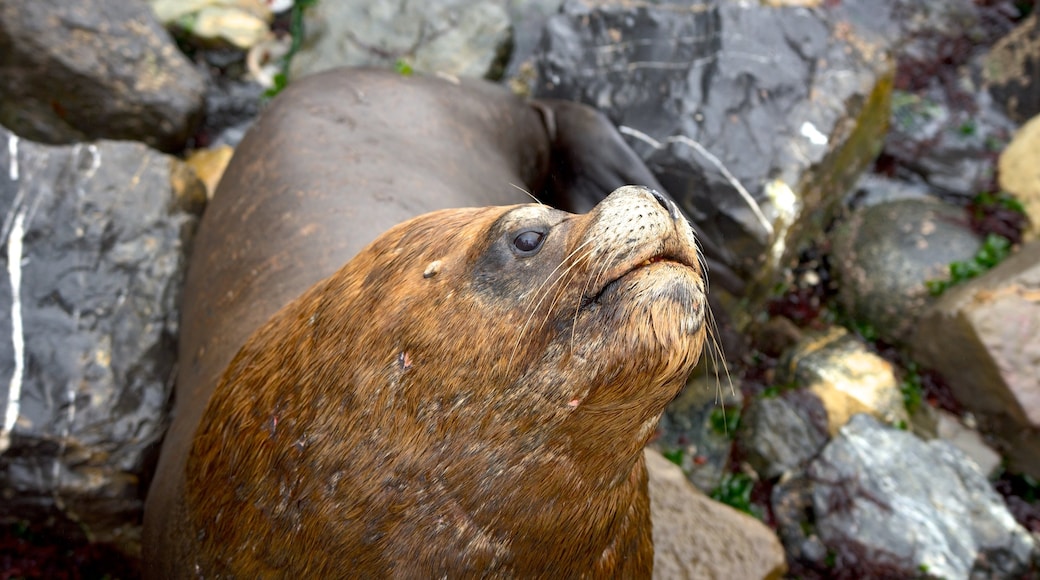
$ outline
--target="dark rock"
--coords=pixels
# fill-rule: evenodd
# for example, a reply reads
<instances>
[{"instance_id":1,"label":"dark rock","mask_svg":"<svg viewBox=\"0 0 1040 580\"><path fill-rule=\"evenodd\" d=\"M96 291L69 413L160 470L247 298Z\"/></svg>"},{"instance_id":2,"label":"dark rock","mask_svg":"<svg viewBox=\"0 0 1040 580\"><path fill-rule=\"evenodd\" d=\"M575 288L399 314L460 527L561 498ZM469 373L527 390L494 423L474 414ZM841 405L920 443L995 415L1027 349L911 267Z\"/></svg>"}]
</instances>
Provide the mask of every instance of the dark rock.
<instances>
[{"instance_id":1,"label":"dark rock","mask_svg":"<svg viewBox=\"0 0 1040 580\"><path fill-rule=\"evenodd\" d=\"M901 343L908 339L918 317L933 300L925 283L931 280L948 279L950 262L972 260L982 243L970 228L965 210L934 201L911 199L882 204L858 210L836 227L832 235L833 250L831 260L836 277L840 283L838 297L841 304L855 320L867 323L883 338L893 343Z\"/></svg>"},{"instance_id":2,"label":"dark rock","mask_svg":"<svg viewBox=\"0 0 1040 580\"><path fill-rule=\"evenodd\" d=\"M911 343L912 355L923 365L941 370L960 402L978 416L980 427L996 436L1015 470L1040 478L1040 341L1036 340L1040 332L1040 242L1032 242L982 276L948 289L936 304L921 317Z\"/></svg>"},{"instance_id":3,"label":"dark rock","mask_svg":"<svg viewBox=\"0 0 1040 580\"><path fill-rule=\"evenodd\" d=\"M0 128L0 210L4 216L2 233L4 282L0 284L0 492L0 521L34 520L54 516L74 522L94 540L117 542L132 551L141 510L147 464L166 426L166 412L174 375L178 301L186 248L205 190L179 161L132 142L102 142L55 148L28 142Z\"/></svg>"},{"instance_id":4,"label":"dark rock","mask_svg":"<svg viewBox=\"0 0 1040 580\"><path fill-rule=\"evenodd\" d=\"M1040 113L1040 17L1035 11L1010 34L999 41L986 56L982 64L983 79L990 92L997 101L1002 104L1010 117L1021 123Z\"/></svg>"},{"instance_id":5,"label":"dark rock","mask_svg":"<svg viewBox=\"0 0 1040 580\"><path fill-rule=\"evenodd\" d=\"M100 138L141 141L163 150L178 150L183 146L202 114L204 86L202 76L195 71L155 20L148 4L142 0L83 0L71 3L65 0L0 0L0 122L22 137L48 143L66 143Z\"/></svg>"},{"instance_id":6,"label":"dark rock","mask_svg":"<svg viewBox=\"0 0 1040 580\"><path fill-rule=\"evenodd\" d=\"M534 67L534 55L541 40L544 28L550 16L558 12L564 0L507 0L506 4L512 24L513 32L513 46L506 69L506 77L518 80L520 92L526 94L531 90L536 74Z\"/></svg>"},{"instance_id":7,"label":"dark rock","mask_svg":"<svg viewBox=\"0 0 1040 580\"><path fill-rule=\"evenodd\" d=\"M774 270L759 268L767 254L777 266L820 228L852 182L877 154L888 116L888 99L893 63L887 56L887 45L859 35L853 22L833 20L828 9L772 8L750 3L699 1L639 3L568 0L560 15L550 18L539 59L540 77L536 95L581 100L605 112L622 130L707 238L725 241L727 264L741 268L748 278L768 279Z\"/></svg>"},{"instance_id":8,"label":"dark rock","mask_svg":"<svg viewBox=\"0 0 1040 580\"><path fill-rule=\"evenodd\" d=\"M800 568L807 566L811 569L822 568L826 565L827 549L813 528L812 491L812 483L802 474L779 481L772 491L770 500L772 512L775 518L778 535L783 543L795 577L799 576Z\"/></svg>"},{"instance_id":9,"label":"dark rock","mask_svg":"<svg viewBox=\"0 0 1040 580\"><path fill-rule=\"evenodd\" d=\"M973 577L1010 578L1027 572L1035 542L1028 532L1014 521L1006 506L975 465L953 446L943 441L923 442L909 433L883 426L869 416L857 414L809 467L808 476L813 485L812 500L817 534L834 556L835 569L853 573L852 577L882 577L876 571L885 570L889 577L916 577L920 574L951 580Z\"/></svg>"},{"instance_id":10,"label":"dark rock","mask_svg":"<svg viewBox=\"0 0 1040 580\"><path fill-rule=\"evenodd\" d=\"M669 405L659 424L659 435L655 445L663 451L676 454L680 457L680 465L696 488L707 493L718 486L725 471L728 467L733 440L735 436L743 401L740 388L725 377L703 376L695 373L680 396Z\"/></svg>"},{"instance_id":11,"label":"dark rock","mask_svg":"<svg viewBox=\"0 0 1040 580\"><path fill-rule=\"evenodd\" d=\"M807 390L797 389L786 391L775 397L761 397L752 401L742 415L738 440L746 460L762 479L772 479L786 472L800 469L819 452L828 439L828 414L819 398Z\"/></svg>"}]
</instances>

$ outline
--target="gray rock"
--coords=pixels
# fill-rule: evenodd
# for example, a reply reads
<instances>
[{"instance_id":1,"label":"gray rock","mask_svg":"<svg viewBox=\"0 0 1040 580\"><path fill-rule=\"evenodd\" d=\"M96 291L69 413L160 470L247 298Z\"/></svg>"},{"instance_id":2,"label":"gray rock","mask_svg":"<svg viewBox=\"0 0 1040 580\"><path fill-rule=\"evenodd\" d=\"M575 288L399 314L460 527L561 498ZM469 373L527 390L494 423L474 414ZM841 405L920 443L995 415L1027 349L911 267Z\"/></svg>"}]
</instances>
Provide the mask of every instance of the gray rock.
<instances>
[{"instance_id":1,"label":"gray rock","mask_svg":"<svg viewBox=\"0 0 1040 580\"><path fill-rule=\"evenodd\" d=\"M404 0L400 2L370 2L366 0L320 1L305 13L305 34L302 47L292 60L292 77L298 77L341 66L368 66L391 67L399 60L407 61L415 70L431 73L443 73L460 76L496 78L501 75L508 53L511 36L510 21L502 0Z\"/></svg>"},{"instance_id":2,"label":"gray rock","mask_svg":"<svg viewBox=\"0 0 1040 580\"><path fill-rule=\"evenodd\" d=\"M0 0L0 123L25 138L48 143L66 143L100 138L141 141L163 150L180 150L201 117L205 85L202 76L193 68L157 22L145 0L32 0Z\"/></svg>"},{"instance_id":3,"label":"gray rock","mask_svg":"<svg viewBox=\"0 0 1040 580\"><path fill-rule=\"evenodd\" d=\"M922 573L949 580L973 577L1014 577L1028 570L1035 540L1017 523L976 465L945 441L923 442L907 432L888 428L867 415L857 415L809 466L808 475L813 484L812 501L818 535L835 556L835 567L846 572L869 574L871 570L883 569L895 573L894 577L913 577Z\"/></svg>"},{"instance_id":4,"label":"gray rock","mask_svg":"<svg viewBox=\"0 0 1040 580\"><path fill-rule=\"evenodd\" d=\"M763 479L772 479L786 472L800 469L814 457L828 440L827 412L820 400L808 390L797 389L785 391L778 396L757 398L749 404L742 416L738 441L747 461Z\"/></svg>"},{"instance_id":5,"label":"gray rock","mask_svg":"<svg viewBox=\"0 0 1040 580\"><path fill-rule=\"evenodd\" d=\"M947 290L940 299L920 320L911 343L912 354L919 363L939 370L947 380L957 399L977 416L980 427L996 436L1015 469L1040 478L1040 339L1040 242L1032 242L982 276Z\"/></svg>"},{"instance_id":6,"label":"gray rock","mask_svg":"<svg viewBox=\"0 0 1040 580\"><path fill-rule=\"evenodd\" d=\"M854 319L870 324L880 337L895 343L901 343L908 339L918 317L933 300L926 286L927 281L948 279L950 262L972 260L982 243L970 228L965 210L934 201L920 200L901 200L858 210L837 226L832 234L833 251L830 259L836 276L840 283L838 296L841 304Z\"/></svg>"},{"instance_id":7,"label":"gray rock","mask_svg":"<svg viewBox=\"0 0 1040 580\"><path fill-rule=\"evenodd\" d=\"M896 91L893 95L891 128L885 140L884 152L898 164L901 177L925 182L932 188L942 193L968 200L991 187L994 175L993 168L997 153L1010 139L1016 125L1003 114L985 91L965 72L959 79L960 91L953 97L945 85L936 80L919 93Z\"/></svg>"},{"instance_id":8,"label":"gray rock","mask_svg":"<svg viewBox=\"0 0 1040 580\"><path fill-rule=\"evenodd\" d=\"M925 186L884 177L875 173L868 173L861 177L850 194L846 205L851 209L859 209L904 200L936 201Z\"/></svg>"},{"instance_id":9,"label":"gray rock","mask_svg":"<svg viewBox=\"0 0 1040 580\"><path fill-rule=\"evenodd\" d=\"M513 33L513 47L506 70L506 76L510 78L523 77L521 84L534 80L534 54L542 37L544 27L550 16L558 12L564 0L506 0L506 6L512 23ZM530 92L530 85L522 87Z\"/></svg>"},{"instance_id":10,"label":"gray rock","mask_svg":"<svg viewBox=\"0 0 1040 580\"><path fill-rule=\"evenodd\" d=\"M567 0L560 15L550 18L539 61L540 75L537 95L579 100L594 105L619 124L671 194L678 199L706 237L724 241L732 255L723 257L751 278L768 278L773 270L759 267L766 256L775 267L794 254L802 241L819 232L819 226L879 150L888 115L888 96L893 65L884 42L862 36L853 22L835 20L830 9L773 8L747 2L675 1L650 4Z\"/></svg>"},{"instance_id":11,"label":"gray rock","mask_svg":"<svg viewBox=\"0 0 1040 580\"><path fill-rule=\"evenodd\" d=\"M178 299L188 240L205 190L180 162L134 142L102 142L55 148L25 141L0 127L0 199L3 281L0 285L0 410L0 521L37 520L46 516L72 520L93 539L133 546L135 529L131 522L139 521L147 462L164 430L175 365Z\"/></svg>"}]
</instances>

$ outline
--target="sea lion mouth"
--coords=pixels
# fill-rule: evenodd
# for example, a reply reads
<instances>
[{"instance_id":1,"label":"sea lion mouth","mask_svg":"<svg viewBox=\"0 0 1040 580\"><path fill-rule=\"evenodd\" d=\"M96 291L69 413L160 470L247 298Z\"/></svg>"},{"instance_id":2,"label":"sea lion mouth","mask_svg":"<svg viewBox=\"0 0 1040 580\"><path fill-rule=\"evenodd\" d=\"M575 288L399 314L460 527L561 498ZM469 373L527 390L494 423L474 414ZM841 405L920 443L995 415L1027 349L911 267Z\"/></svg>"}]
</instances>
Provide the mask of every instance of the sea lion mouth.
<instances>
[{"instance_id":1,"label":"sea lion mouth","mask_svg":"<svg viewBox=\"0 0 1040 580\"><path fill-rule=\"evenodd\" d=\"M690 275L699 276L699 270L695 262L694 263L682 253L675 253L662 251L638 261L627 261L617 267L611 269L602 277L607 281L598 290L594 290L585 295L581 303L581 308L587 308L601 303L603 299L613 294L625 279L648 268L652 268L656 265L672 265L689 271Z\"/></svg>"}]
</instances>

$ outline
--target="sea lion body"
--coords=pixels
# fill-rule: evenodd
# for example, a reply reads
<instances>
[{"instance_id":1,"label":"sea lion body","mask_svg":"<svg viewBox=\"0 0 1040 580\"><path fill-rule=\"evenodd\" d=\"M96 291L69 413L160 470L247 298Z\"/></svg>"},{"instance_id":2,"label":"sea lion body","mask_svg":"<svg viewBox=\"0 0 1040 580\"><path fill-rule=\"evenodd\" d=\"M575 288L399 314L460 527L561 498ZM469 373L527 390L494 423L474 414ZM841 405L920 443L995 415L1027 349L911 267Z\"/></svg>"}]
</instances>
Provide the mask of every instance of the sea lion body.
<instances>
[{"instance_id":1,"label":"sea lion body","mask_svg":"<svg viewBox=\"0 0 1040 580\"><path fill-rule=\"evenodd\" d=\"M146 571L160 577L307 573L411 576L486 572L498 575L566 572L624 571L648 573L652 556L641 449L664 405L679 389L703 342L703 287L689 226L669 201L642 193L659 219L663 211L678 243L663 268L683 268L682 300L663 301L657 317L689 310L663 373L636 369L636 376L665 376L625 402L640 409L629 421L611 425L608 411L591 405L552 407L562 431L551 434L542 388L559 390L561 368L581 374L584 362L603 357L589 331L608 331L619 320L603 320L578 328L587 288L600 283L605 270L565 286L575 297L561 303L563 291L524 310L499 276L472 270L490 249L494 228L517 211L553 230L546 238L578 252L569 258L554 245L557 262L538 283L552 288L566 277L565 261L584 254L574 244L581 230L593 241L599 208L580 219L549 208L454 210L397 226L345 267L339 268L379 234L412 217L443 208L510 204L544 188L554 157L551 115L489 85L359 70L321 74L296 83L270 107L243 141L200 225L183 296L179 372L174 417L146 504L144 541ZM497 405L466 394L477 384L489 394L517 391ZM626 475L619 480L593 475L584 464ZM669 326L662 323L642 339L663 340ZM559 537L586 529L590 537L559 543ZM510 341L519 330L542 349ZM614 379L629 372L616 360L608 375ZM570 180L587 184L602 177L591 172ZM589 511L588 497L599 498L605 512ZM623 254L602 253L600 268ZM535 364L551 352L556 365Z\"/></svg>"}]
</instances>

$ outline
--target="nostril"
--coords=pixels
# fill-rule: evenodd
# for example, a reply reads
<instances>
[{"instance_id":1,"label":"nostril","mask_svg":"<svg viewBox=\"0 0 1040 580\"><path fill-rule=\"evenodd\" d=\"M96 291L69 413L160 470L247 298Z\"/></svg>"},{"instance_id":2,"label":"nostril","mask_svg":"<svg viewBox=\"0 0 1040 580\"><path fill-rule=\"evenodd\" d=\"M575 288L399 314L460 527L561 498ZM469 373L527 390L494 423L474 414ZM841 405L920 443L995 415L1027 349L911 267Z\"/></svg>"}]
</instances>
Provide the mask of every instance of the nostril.
<instances>
[{"instance_id":1,"label":"nostril","mask_svg":"<svg viewBox=\"0 0 1040 580\"><path fill-rule=\"evenodd\" d=\"M656 201L664 208L665 208L669 215L673 219L679 219L679 214L678 207L666 197L662 194L654 189L650 189L649 191Z\"/></svg>"}]
</instances>

